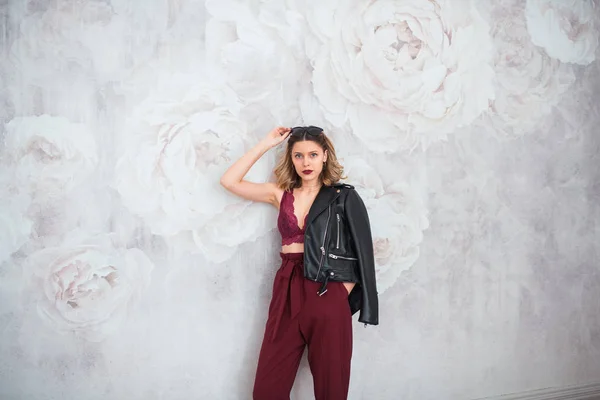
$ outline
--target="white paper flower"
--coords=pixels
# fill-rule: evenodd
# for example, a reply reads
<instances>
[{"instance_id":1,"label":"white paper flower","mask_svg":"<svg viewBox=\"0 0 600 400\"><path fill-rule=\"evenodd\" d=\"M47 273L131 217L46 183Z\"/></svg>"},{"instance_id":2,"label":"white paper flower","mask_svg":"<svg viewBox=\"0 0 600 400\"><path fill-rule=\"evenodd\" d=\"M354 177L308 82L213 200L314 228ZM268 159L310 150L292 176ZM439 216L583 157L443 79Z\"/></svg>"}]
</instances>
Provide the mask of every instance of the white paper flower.
<instances>
[{"instance_id":1,"label":"white paper flower","mask_svg":"<svg viewBox=\"0 0 600 400\"><path fill-rule=\"evenodd\" d=\"M527 0L526 9L527 26L533 43L543 48L549 56L564 62L586 65L592 63L595 59L595 53L598 46L599 37L597 21L599 9L593 0Z\"/></svg>"},{"instance_id":2,"label":"white paper flower","mask_svg":"<svg viewBox=\"0 0 600 400\"><path fill-rule=\"evenodd\" d=\"M254 238L265 233L267 229L261 228L261 214L241 211L251 204L229 193L219 185L220 177L231 164L245 153L247 133L245 124L239 117L241 106L236 96L225 84L200 82L196 75L170 75L155 95L142 102L134 112L128 127L119 146L119 157L116 169L116 187L129 210L142 217L154 234L173 235L186 231L194 231L198 238L203 237L202 245L209 248L225 242L230 250L223 253L215 250L206 252L220 258L225 254L230 256L234 247L246 240L248 235L240 231L233 234L230 241L223 242L223 238L203 234L204 230L209 230L212 219L218 216L219 221L226 226L242 223ZM270 172L267 168L267 157L263 157L250 172L248 179L256 181L267 181Z\"/></svg>"},{"instance_id":3,"label":"white paper flower","mask_svg":"<svg viewBox=\"0 0 600 400\"><path fill-rule=\"evenodd\" d=\"M377 171L364 160L354 157L351 161L346 163L345 168L349 177L348 182L356 187L357 191L366 205L369 215L372 233L376 267L377 285L380 295L393 285L400 276L402 272L407 270L415 263L419 256L419 247L423 239L423 231L429 227L428 212L423 200L423 187L406 180L386 187Z\"/></svg>"},{"instance_id":4,"label":"white paper flower","mask_svg":"<svg viewBox=\"0 0 600 400\"><path fill-rule=\"evenodd\" d=\"M269 112L278 116L280 121L295 117L293 112L296 108L299 90L299 85L309 81L310 71L306 57L300 51L302 34L301 30L300 15L285 8L284 3L268 2L254 5L247 1L221 0L207 0L206 5L210 17L206 26L206 51L211 73L222 76L237 94L248 103L260 102L267 109L262 113Z\"/></svg>"},{"instance_id":5,"label":"white paper flower","mask_svg":"<svg viewBox=\"0 0 600 400\"><path fill-rule=\"evenodd\" d=\"M90 341L100 341L116 331L138 302L150 283L153 264L141 250L120 248L114 245L108 236L100 236L87 241L72 242L68 239L62 246L47 248L31 255L27 260L24 271L32 283L32 289L38 297L38 311L41 317L59 332L71 332Z\"/></svg>"},{"instance_id":6,"label":"white paper flower","mask_svg":"<svg viewBox=\"0 0 600 400\"><path fill-rule=\"evenodd\" d=\"M523 13L523 5L511 8L498 8L492 18L494 22L492 33L495 43L496 52L494 61L498 85L496 94L496 98L491 107L492 111L493 124L496 128L518 134L530 132L538 126L541 119L548 114L559 101L562 95L575 80L573 68L549 57L544 51L529 41L526 22Z\"/></svg>"},{"instance_id":7,"label":"white paper flower","mask_svg":"<svg viewBox=\"0 0 600 400\"><path fill-rule=\"evenodd\" d=\"M456 128L470 123L488 108L490 99L494 98L493 71L490 65L492 47L487 23L482 19L472 2L451 0L425 1L412 0L401 2L385 0L375 2L354 0L343 2L317 1L311 8L305 5L299 9L311 10L306 17L313 36L305 46L314 66L313 86L329 121L339 128L348 122L353 133L359 136L372 151L390 151L412 149L420 145L425 147L432 142L442 139Z\"/></svg>"},{"instance_id":8,"label":"white paper flower","mask_svg":"<svg viewBox=\"0 0 600 400\"><path fill-rule=\"evenodd\" d=\"M12 120L6 124L5 153L5 168L15 168L16 180L20 185L29 189L35 196L36 201L63 195L89 177L95 171L98 161L96 142L91 132L85 125L72 122L65 118L46 115L41 116L19 117Z\"/></svg>"}]
</instances>

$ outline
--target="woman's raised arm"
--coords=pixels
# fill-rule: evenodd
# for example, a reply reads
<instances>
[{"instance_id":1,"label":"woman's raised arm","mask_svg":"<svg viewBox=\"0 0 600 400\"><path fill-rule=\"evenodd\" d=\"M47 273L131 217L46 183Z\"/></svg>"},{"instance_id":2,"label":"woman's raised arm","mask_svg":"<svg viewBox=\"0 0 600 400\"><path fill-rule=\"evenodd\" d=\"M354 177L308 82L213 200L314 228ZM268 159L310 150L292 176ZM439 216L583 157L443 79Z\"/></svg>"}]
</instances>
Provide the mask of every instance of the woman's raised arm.
<instances>
[{"instance_id":1,"label":"woman's raised arm","mask_svg":"<svg viewBox=\"0 0 600 400\"><path fill-rule=\"evenodd\" d=\"M278 127L268 133L268 135L239 159L232 165L228 169L223 175L220 180L221 185L234 194L248 200L269 203L277 207L277 188L276 184L271 182L263 183L255 183L244 180L244 177L250 169L267 151L281 143L290 134L290 128Z\"/></svg>"}]
</instances>

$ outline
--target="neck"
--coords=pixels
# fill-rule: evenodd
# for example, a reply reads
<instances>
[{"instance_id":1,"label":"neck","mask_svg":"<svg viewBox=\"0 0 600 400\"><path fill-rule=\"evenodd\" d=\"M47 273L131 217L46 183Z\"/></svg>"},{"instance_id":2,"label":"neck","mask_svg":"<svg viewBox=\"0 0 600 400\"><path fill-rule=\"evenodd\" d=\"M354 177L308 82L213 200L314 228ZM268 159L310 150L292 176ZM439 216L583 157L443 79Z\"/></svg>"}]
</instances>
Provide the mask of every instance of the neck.
<instances>
[{"instance_id":1,"label":"neck","mask_svg":"<svg viewBox=\"0 0 600 400\"><path fill-rule=\"evenodd\" d=\"M302 182L302 186L299 189L306 192L314 192L320 190L322 183L319 181L315 182Z\"/></svg>"}]
</instances>

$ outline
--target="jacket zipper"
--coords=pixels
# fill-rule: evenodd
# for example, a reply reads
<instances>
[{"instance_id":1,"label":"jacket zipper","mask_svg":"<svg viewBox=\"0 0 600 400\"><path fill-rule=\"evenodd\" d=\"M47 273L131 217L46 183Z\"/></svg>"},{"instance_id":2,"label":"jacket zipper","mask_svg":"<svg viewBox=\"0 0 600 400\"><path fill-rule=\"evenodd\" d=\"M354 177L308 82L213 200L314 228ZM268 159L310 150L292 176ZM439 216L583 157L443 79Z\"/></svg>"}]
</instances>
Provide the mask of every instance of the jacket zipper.
<instances>
[{"instance_id":1,"label":"jacket zipper","mask_svg":"<svg viewBox=\"0 0 600 400\"><path fill-rule=\"evenodd\" d=\"M339 249L340 231L340 215L336 213L337 221L337 234L336 249Z\"/></svg>"},{"instance_id":2,"label":"jacket zipper","mask_svg":"<svg viewBox=\"0 0 600 400\"><path fill-rule=\"evenodd\" d=\"M328 214L325 231L324 230L323 241L321 248L320 246L321 252L321 256L318 270L317 275L316 275L314 280L317 281L319 276L323 261L323 257L325 256L325 243L330 217L331 206L328 206Z\"/></svg>"},{"instance_id":3,"label":"jacket zipper","mask_svg":"<svg viewBox=\"0 0 600 400\"><path fill-rule=\"evenodd\" d=\"M329 256L330 258L335 259L353 260L357 260L357 258L341 256L333 254L330 253Z\"/></svg>"}]
</instances>

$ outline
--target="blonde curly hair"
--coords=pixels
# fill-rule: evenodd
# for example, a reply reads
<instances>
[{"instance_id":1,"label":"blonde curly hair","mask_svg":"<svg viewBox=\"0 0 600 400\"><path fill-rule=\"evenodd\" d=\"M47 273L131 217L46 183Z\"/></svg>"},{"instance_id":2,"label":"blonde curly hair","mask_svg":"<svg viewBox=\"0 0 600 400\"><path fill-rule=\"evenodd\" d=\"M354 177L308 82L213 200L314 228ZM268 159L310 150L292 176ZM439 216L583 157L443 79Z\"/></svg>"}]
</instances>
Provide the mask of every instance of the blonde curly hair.
<instances>
[{"instance_id":1,"label":"blonde curly hair","mask_svg":"<svg viewBox=\"0 0 600 400\"><path fill-rule=\"evenodd\" d=\"M292 158L292 149L295 143L308 140L316 142L322 149L327 151L327 158L320 176L321 182L325 185L332 185L338 182L342 179L347 179L343 175L343 167L338 161L333 143L324 132L317 136L305 134L300 136L290 136L285 150L282 154L274 170L277 186L284 190L289 190L300 187L302 180L295 170Z\"/></svg>"}]
</instances>

